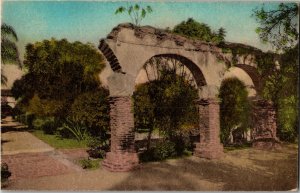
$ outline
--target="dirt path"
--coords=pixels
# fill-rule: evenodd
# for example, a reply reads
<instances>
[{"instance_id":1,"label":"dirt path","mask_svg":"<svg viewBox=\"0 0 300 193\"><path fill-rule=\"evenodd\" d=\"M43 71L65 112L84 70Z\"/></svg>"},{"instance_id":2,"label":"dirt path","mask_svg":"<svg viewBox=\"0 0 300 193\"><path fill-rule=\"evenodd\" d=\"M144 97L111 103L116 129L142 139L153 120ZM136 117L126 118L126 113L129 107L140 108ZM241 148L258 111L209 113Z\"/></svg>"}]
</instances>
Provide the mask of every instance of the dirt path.
<instances>
[{"instance_id":1,"label":"dirt path","mask_svg":"<svg viewBox=\"0 0 300 193\"><path fill-rule=\"evenodd\" d=\"M219 160L210 160L193 157L184 158L162 162L156 162L141 164L140 168L132 172L120 173L112 173L101 169L67 174L63 175L28 179L16 180L10 183L7 189L14 190L63 190L67 191L74 190L80 191L89 190L181 190L194 190L199 191L216 190L249 190L253 191L258 190L290 190L297 187L297 169L298 165L297 161L298 155L297 145L285 145L281 150L273 151L263 151L251 149L238 150L227 152L223 158Z\"/></svg>"}]
</instances>

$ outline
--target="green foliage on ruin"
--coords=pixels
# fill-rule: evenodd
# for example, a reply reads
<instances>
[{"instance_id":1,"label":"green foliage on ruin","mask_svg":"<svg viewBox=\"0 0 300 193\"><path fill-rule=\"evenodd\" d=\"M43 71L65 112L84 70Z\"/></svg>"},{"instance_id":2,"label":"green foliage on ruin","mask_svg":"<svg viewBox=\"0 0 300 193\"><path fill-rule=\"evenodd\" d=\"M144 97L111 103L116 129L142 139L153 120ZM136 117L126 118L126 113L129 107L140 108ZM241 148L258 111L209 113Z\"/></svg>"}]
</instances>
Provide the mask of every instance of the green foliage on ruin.
<instances>
[{"instance_id":1,"label":"green foliage on ruin","mask_svg":"<svg viewBox=\"0 0 300 193\"><path fill-rule=\"evenodd\" d=\"M217 32L212 31L210 27L207 24L196 21L192 18L190 18L186 20L188 21L182 21L180 24L176 25L172 31L173 33L177 34L193 39L201 40L203 41L216 43L218 44L225 41L226 32L224 28L221 27Z\"/></svg>"},{"instance_id":2,"label":"green foliage on ruin","mask_svg":"<svg viewBox=\"0 0 300 193\"><path fill-rule=\"evenodd\" d=\"M127 3L127 7L121 6L116 9L115 14L127 13L131 20L131 22L137 26L140 26L141 22L146 16L147 15L153 12L153 10L151 6L148 6L150 5L144 7L139 4L140 3L135 3L134 5Z\"/></svg>"},{"instance_id":3,"label":"green foliage on ruin","mask_svg":"<svg viewBox=\"0 0 300 193\"><path fill-rule=\"evenodd\" d=\"M222 143L225 145L229 144L232 133L237 131L242 133L250 128L250 117L251 105L248 99L248 93L245 86L241 81L236 78L228 78L222 82L220 90L219 97L221 101L220 106L220 119L221 135L220 135Z\"/></svg>"}]
</instances>

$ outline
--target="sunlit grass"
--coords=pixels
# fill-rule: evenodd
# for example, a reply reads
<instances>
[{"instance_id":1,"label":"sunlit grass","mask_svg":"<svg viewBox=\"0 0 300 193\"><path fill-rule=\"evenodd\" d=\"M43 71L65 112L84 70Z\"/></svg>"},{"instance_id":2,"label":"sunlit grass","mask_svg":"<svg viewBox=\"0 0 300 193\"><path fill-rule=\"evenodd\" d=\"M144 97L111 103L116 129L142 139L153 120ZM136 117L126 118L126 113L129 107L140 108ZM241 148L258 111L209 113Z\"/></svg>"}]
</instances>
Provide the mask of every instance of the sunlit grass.
<instances>
[{"instance_id":1,"label":"sunlit grass","mask_svg":"<svg viewBox=\"0 0 300 193\"><path fill-rule=\"evenodd\" d=\"M87 146L87 141L78 141L75 139L71 139L61 138L60 136L56 135L45 134L43 131L39 130L35 130L31 132L31 133L41 140L53 147L58 149L81 148L86 148Z\"/></svg>"}]
</instances>

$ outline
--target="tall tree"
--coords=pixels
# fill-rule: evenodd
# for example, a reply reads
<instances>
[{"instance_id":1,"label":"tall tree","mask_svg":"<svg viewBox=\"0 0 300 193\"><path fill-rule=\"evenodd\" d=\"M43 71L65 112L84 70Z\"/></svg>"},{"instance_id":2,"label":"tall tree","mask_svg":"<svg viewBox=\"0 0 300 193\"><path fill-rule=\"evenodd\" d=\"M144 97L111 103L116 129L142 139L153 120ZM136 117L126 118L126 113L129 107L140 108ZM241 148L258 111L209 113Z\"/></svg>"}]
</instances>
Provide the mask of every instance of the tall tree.
<instances>
[{"instance_id":1,"label":"tall tree","mask_svg":"<svg viewBox=\"0 0 300 193\"><path fill-rule=\"evenodd\" d=\"M169 59L164 60L161 58L152 58L148 64L150 69L155 68L155 69L151 71L153 79L150 80L150 82L137 86L133 96L134 100L134 107L136 128L146 130L148 131L148 149L150 146L151 135L155 127L158 128L170 141L182 134L187 133L192 129L194 129L198 123L198 114L197 109L194 103L198 96L197 90L190 83L189 75L181 67L184 65L175 60Z\"/></svg>"},{"instance_id":2,"label":"tall tree","mask_svg":"<svg viewBox=\"0 0 300 193\"><path fill-rule=\"evenodd\" d=\"M94 46L90 44L84 44L79 42L69 43L66 39L58 40L52 39L27 45L24 64L28 71L22 78L14 83L12 90L12 92L16 98L20 98L22 103L26 103L27 109L42 116L60 116L64 117L69 111L70 106L75 98L80 94L85 92L92 91L99 87L100 83L98 75L105 66L104 59ZM42 106L44 108L38 108Z\"/></svg>"},{"instance_id":3,"label":"tall tree","mask_svg":"<svg viewBox=\"0 0 300 193\"><path fill-rule=\"evenodd\" d=\"M1 26L1 65L10 64L15 64L19 66L21 69L21 62L19 58L19 54L18 49L16 43L18 41L18 37L13 27L4 23ZM4 86L7 82L7 78L3 73L2 68L1 70L1 84L4 84Z\"/></svg>"},{"instance_id":4,"label":"tall tree","mask_svg":"<svg viewBox=\"0 0 300 193\"><path fill-rule=\"evenodd\" d=\"M218 33L213 32L209 26L207 24L198 22L193 19L194 18L190 18L186 20L188 21L183 21L179 24L174 27L173 32L177 34L185 36L189 38L196 39L209 42L220 43L220 42L225 40L225 38L226 32L224 28L220 28Z\"/></svg>"},{"instance_id":5,"label":"tall tree","mask_svg":"<svg viewBox=\"0 0 300 193\"><path fill-rule=\"evenodd\" d=\"M219 39L220 37L220 42L225 41L226 32L225 28L221 27L220 29L219 27L218 34Z\"/></svg>"},{"instance_id":6,"label":"tall tree","mask_svg":"<svg viewBox=\"0 0 300 193\"><path fill-rule=\"evenodd\" d=\"M250 104L248 100L248 93L245 86L241 81L236 78L228 78L223 81L221 85L219 96L221 100L220 109L221 136L221 140L224 145L226 145L232 142L233 138L232 134L234 130L239 130L240 133L248 130L250 122L249 120L250 110Z\"/></svg>"},{"instance_id":7,"label":"tall tree","mask_svg":"<svg viewBox=\"0 0 300 193\"><path fill-rule=\"evenodd\" d=\"M276 49L281 50L294 47L298 41L299 35L298 29L299 25L298 17L299 8L296 3L280 3L277 9L269 9L265 7L258 9L254 10L254 15L257 21L261 25L256 30L260 38L264 42L268 42L272 44Z\"/></svg>"},{"instance_id":8,"label":"tall tree","mask_svg":"<svg viewBox=\"0 0 300 193\"><path fill-rule=\"evenodd\" d=\"M254 15L261 26L256 29L262 41L267 42L274 46L278 50L282 51L278 58L279 64L279 68L274 65L274 59L266 57L261 58L257 65L264 75L264 86L262 92L262 96L266 99L271 100L275 105L277 120L277 133L281 140L294 141L298 132L297 118L298 110L297 106L298 100L297 86L299 82L298 72L299 68L299 62L298 58L299 54L299 34L298 30L299 24L298 18L299 12L299 5L295 3L280 3L277 9L268 9L264 7L254 10Z\"/></svg>"}]
</instances>

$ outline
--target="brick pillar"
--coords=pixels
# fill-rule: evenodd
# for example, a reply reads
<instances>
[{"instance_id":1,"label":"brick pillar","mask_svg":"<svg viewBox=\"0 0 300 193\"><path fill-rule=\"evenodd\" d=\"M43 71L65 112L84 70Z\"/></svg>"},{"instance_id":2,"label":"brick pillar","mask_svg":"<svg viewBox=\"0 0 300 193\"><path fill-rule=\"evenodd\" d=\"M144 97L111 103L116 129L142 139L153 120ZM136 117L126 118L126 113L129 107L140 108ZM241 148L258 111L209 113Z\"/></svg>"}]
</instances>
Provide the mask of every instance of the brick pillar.
<instances>
[{"instance_id":1,"label":"brick pillar","mask_svg":"<svg viewBox=\"0 0 300 193\"><path fill-rule=\"evenodd\" d=\"M276 131L277 127L276 122L276 112L273 103L269 101L260 99L255 99L257 100L253 100L252 122L253 128L252 135L253 141L252 146L259 149L269 149L278 148L280 147L278 138L276 136Z\"/></svg>"},{"instance_id":2,"label":"brick pillar","mask_svg":"<svg viewBox=\"0 0 300 193\"><path fill-rule=\"evenodd\" d=\"M196 144L194 155L199 157L212 159L216 158L220 158L223 154L223 146L220 142L220 136L219 138L220 130L219 107L219 103L217 99L213 99L212 98L208 99L202 99L198 102L199 108L200 122L199 126L200 130L200 143Z\"/></svg>"},{"instance_id":3,"label":"brick pillar","mask_svg":"<svg viewBox=\"0 0 300 193\"><path fill-rule=\"evenodd\" d=\"M134 135L135 137L134 128L134 116L132 110L132 104L130 96L121 96L117 97L110 97L110 117L111 139L111 151L106 154L105 160L103 160L102 164L105 169L116 172L119 171L128 171L135 168L139 162L137 154L134 148Z\"/></svg>"}]
</instances>

